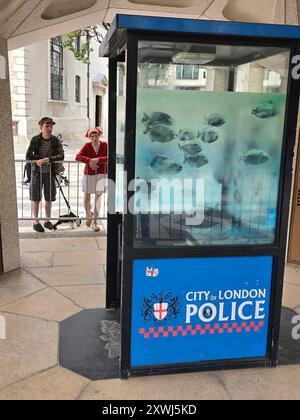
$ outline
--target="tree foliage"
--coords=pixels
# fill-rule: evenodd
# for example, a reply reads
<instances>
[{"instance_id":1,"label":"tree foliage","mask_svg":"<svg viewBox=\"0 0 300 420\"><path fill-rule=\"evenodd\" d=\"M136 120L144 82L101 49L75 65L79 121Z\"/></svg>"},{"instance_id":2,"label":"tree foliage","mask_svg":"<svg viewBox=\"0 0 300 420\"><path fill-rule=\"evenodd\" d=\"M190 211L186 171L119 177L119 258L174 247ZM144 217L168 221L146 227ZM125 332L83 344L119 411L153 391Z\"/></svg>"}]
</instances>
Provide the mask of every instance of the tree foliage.
<instances>
[{"instance_id":1,"label":"tree foliage","mask_svg":"<svg viewBox=\"0 0 300 420\"><path fill-rule=\"evenodd\" d=\"M85 64L90 64L89 58L90 54L93 50L91 46L91 41L92 39L96 40L100 45L104 38L103 33L108 30L109 26L104 24L102 26L102 32L99 26L91 26L83 28L67 33L64 39L63 46L71 51L74 55L77 60ZM80 45L78 49L76 40L80 38Z\"/></svg>"}]
</instances>

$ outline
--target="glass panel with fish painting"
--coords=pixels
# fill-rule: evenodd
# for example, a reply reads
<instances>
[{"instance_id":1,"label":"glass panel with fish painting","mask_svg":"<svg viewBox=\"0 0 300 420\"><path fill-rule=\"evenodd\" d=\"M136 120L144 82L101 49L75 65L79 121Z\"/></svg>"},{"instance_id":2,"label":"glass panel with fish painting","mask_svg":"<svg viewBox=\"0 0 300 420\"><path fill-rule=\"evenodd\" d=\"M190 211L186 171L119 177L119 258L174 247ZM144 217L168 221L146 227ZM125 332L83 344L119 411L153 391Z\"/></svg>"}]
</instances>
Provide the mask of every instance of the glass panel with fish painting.
<instances>
[{"instance_id":1,"label":"glass panel with fish painting","mask_svg":"<svg viewBox=\"0 0 300 420\"><path fill-rule=\"evenodd\" d=\"M219 245L248 245L273 244L275 239L278 194L290 55L290 49L258 46L240 46L140 41L138 57L137 121L136 130L136 159L135 166L136 188L134 211L135 226L134 245L138 247L157 247ZM197 69L196 78L177 77L179 65Z\"/></svg>"}]
</instances>

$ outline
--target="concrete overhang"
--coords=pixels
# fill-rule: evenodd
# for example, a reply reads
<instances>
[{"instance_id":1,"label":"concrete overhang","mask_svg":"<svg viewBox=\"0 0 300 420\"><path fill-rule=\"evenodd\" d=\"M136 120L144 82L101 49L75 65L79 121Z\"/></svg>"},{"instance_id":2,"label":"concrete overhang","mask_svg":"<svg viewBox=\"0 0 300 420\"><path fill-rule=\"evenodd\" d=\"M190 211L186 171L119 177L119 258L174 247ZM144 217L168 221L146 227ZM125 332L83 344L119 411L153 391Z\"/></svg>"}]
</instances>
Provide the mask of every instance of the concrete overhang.
<instances>
[{"instance_id":1,"label":"concrete overhang","mask_svg":"<svg viewBox=\"0 0 300 420\"><path fill-rule=\"evenodd\" d=\"M228 20L248 22L267 23L275 23L299 25L299 0L179 0L40 0L0 0L0 38L8 39L9 50L21 47L59 35L86 26L112 22L117 14L143 15L193 19L200 19L224 21Z\"/></svg>"}]
</instances>

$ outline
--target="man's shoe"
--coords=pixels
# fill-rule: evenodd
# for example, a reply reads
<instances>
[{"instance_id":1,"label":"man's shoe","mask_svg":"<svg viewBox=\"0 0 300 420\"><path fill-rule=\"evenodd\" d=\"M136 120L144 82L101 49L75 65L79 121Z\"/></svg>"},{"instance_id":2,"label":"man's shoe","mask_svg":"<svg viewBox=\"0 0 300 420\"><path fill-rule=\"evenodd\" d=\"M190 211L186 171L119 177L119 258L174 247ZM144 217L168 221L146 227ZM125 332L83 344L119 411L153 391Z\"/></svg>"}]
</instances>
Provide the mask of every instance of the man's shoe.
<instances>
[{"instance_id":1,"label":"man's shoe","mask_svg":"<svg viewBox=\"0 0 300 420\"><path fill-rule=\"evenodd\" d=\"M39 222L38 224L34 224L33 226L33 230L34 230L39 233L44 233L45 231L43 227Z\"/></svg>"},{"instance_id":2,"label":"man's shoe","mask_svg":"<svg viewBox=\"0 0 300 420\"><path fill-rule=\"evenodd\" d=\"M49 230L53 230L54 226L53 225L50 221L46 222L45 221L44 227Z\"/></svg>"}]
</instances>

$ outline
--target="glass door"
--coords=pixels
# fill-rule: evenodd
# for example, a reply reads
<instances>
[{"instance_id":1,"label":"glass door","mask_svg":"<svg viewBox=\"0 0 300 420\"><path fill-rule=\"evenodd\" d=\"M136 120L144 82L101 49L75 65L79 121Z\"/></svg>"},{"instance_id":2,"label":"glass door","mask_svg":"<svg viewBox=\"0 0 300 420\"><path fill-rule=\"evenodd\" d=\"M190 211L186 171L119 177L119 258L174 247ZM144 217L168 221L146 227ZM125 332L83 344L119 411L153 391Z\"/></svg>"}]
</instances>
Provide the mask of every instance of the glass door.
<instances>
[{"instance_id":1,"label":"glass door","mask_svg":"<svg viewBox=\"0 0 300 420\"><path fill-rule=\"evenodd\" d=\"M124 56L110 60L110 104L109 108L110 120L109 157L109 192L108 233L107 258L107 292L106 307L110 309L120 307L120 292L122 261L122 236L123 216L124 194L124 151L125 129L126 88L126 66Z\"/></svg>"},{"instance_id":2,"label":"glass door","mask_svg":"<svg viewBox=\"0 0 300 420\"><path fill-rule=\"evenodd\" d=\"M290 263L300 264L300 144L298 147L298 151L296 169L295 184L293 198L293 207L291 220L290 235L289 252L288 259Z\"/></svg>"}]
</instances>

